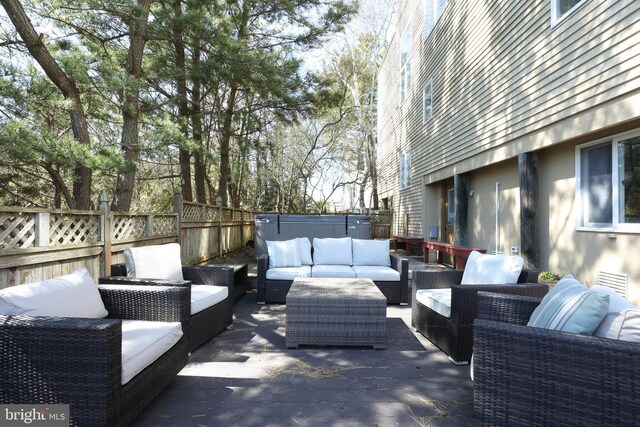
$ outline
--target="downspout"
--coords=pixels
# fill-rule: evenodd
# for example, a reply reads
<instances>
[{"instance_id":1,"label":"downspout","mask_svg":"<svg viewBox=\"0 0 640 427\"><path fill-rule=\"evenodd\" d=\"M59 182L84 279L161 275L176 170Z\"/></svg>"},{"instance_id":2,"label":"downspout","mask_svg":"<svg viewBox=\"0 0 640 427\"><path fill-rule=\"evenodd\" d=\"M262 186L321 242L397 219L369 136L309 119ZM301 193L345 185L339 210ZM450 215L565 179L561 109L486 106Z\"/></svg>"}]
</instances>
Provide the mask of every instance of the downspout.
<instances>
[{"instance_id":1,"label":"downspout","mask_svg":"<svg viewBox=\"0 0 640 427\"><path fill-rule=\"evenodd\" d=\"M499 241L500 237L499 228L499 209L500 205L499 200L499 192L500 182L496 182L495 187L496 194L495 197L495 206L496 210L495 211L495 254L497 255L499 251Z\"/></svg>"}]
</instances>

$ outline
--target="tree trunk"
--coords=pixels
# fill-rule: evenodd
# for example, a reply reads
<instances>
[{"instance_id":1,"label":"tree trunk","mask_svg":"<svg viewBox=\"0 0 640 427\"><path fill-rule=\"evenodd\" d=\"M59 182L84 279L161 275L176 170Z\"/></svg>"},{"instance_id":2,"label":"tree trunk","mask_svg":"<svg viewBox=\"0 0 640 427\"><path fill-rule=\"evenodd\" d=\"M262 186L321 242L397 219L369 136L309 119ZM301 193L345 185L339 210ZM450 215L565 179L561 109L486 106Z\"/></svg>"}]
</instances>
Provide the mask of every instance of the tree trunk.
<instances>
[{"instance_id":1,"label":"tree trunk","mask_svg":"<svg viewBox=\"0 0 640 427\"><path fill-rule=\"evenodd\" d=\"M90 146L90 138L88 130L87 121L79 91L74 81L68 76L51 55L42 40L42 36L37 34L32 24L18 0L0 0L1 3L32 56L38 63L51 81L60 91L65 98L72 101L70 115L73 134L76 141L83 145ZM64 192L67 205L72 209L90 209L91 203L92 170L88 168L81 162L77 162L74 171L73 198L68 191Z\"/></svg>"},{"instance_id":2,"label":"tree trunk","mask_svg":"<svg viewBox=\"0 0 640 427\"><path fill-rule=\"evenodd\" d=\"M371 180L372 198L372 206L373 210L378 210L379 208L378 186L377 163L377 156L376 137L371 133L369 133L368 138L368 143L369 143L367 152L368 156L369 176Z\"/></svg>"},{"instance_id":3,"label":"tree trunk","mask_svg":"<svg viewBox=\"0 0 640 427\"><path fill-rule=\"evenodd\" d=\"M188 129L189 111L186 76L184 34L184 27L182 23L183 16L181 6L182 0L174 0L173 5L175 15L173 27L174 37L173 41L176 55L175 59L178 70L178 76L176 80L177 92L178 119L180 124L182 134L188 139L189 135ZM180 145L179 152L180 173L182 182L182 193L184 201L193 201L193 196L191 170L191 152L185 147Z\"/></svg>"},{"instance_id":4,"label":"tree trunk","mask_svg":"<svg viewBox=\"0 0 640 427\"><path fill-rule=\"evenodd\" d=\"M199 41L195 40L192 47L193 51L192 68L194 71L192 79L192 113L193 138L197 143L199 148L194 155L194 178L195 182L196 198L199 203L206 203L206 167L204 159L205 148L203 139L202 124L201 97L201 80L199 75L200 51Z\"/></svg>"},{"instance_id":5,"label":"tree trunk","mask_svg":"<svg viewBox=\"0 0 640 427\"><path fill-rule=\"evenodd\" d=\"M228 204L228 185L230 174L230 144L232 129L232 120L234 115L236 98L238 90L238 85L234 82L231 87L227 103L227 107L224 112L223 126L221 130L220 147L220 160L219 183L218 192L222 199L222 205L226 207Z\"/></svg>"},{"instance_id":6,"label":"tree trunk","mask_svg":"<svg viewBox=\"0 0 640 427\"><path fill-rule=\"evenodd\" d=\"M136 167L140 156L139 135L139 106L140 80L142 69L142 61L146 39L146 34L151 0L138 0L140 14L130 23L130 43L126 67L127 75L133 78L131 86L126 85L123 90L122 98L122 106L123 126L121 138L121 146L124 156L126 171L118 176L112 210L126 212L130 211L136 178Z\"/></svg>"}]
</instances>

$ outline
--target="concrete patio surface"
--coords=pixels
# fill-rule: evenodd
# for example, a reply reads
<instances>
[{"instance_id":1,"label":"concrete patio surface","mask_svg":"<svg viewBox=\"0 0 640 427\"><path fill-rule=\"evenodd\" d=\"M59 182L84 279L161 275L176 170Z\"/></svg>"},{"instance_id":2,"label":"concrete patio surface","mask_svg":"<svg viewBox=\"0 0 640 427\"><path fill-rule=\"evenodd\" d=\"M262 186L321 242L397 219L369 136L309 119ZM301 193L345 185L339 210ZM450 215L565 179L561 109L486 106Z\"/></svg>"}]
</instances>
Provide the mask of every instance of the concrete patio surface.
<instances>
[{"instance_id":1,"label":"concrete patio surface","mask_svg":"<svg viewBox=\"0 0 640 427\"><path fill-rule=\"evenodd\" d=\"M233 325L193 353L187 366L176 379L131 425L138 427L181 426L469 426L473 423L473 389L468 366L454 366L441 351L422 336L410 329L411 306L387 306L387 350L379 350L363 347L302 346L295 350L285 348L285 305L257 305L255 290L251 290L235 305ZM251 254L235 254L219 262L249 262L249 276L255 276L255 258L251 259ZM416 261L412 260L412 268L432 268Z\"/></svg>"}]
</instances>

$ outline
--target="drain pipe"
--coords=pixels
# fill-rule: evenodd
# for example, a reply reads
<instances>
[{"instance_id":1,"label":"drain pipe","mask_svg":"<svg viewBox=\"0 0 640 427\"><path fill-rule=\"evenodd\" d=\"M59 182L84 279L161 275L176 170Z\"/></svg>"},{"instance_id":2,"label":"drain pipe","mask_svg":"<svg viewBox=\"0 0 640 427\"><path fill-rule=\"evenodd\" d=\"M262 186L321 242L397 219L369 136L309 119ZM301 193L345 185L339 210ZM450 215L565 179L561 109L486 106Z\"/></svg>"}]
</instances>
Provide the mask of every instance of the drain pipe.
<instances>
[{"instance_id":1,"label":"drain pipe","mask_svg":"<svg viewBox=\"0 0 640 427\"><path fill-rule=\"evenodd\" d=\"M499 240L500 236L499 231L499 209L500 205L499 200L499 192L500 182L496 182L495 187L496 194L495 195L495 209L496 207L495 216L495 253L497 256L499 249Z\"/></svg>"}]
</instances>

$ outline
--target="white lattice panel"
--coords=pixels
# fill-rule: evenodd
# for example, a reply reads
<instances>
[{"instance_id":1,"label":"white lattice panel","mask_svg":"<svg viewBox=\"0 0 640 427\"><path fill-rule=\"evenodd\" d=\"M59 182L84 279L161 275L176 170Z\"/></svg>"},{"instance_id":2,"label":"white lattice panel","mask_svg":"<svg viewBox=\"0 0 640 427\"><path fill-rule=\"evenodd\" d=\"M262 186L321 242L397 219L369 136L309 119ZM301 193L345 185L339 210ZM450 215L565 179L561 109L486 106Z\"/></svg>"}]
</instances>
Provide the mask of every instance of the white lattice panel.
<instances>
[{"instance_id":1,"label":"white lattice panel","mask_svg":"<svg viewBox=\"0 0 640 427\"><path fill-rule=\"evenodd\" d=\"M35 214L31 213L14 213L0 213L0 247L3 249L17 249L33 247L35 240Z\"/></svg>"},{"instance_id":2,"label":"white lattice panel","mask_svg":"<svg viewBox=\"0 0 640 427\"><path fill-rule=\"evenodd\" d=\"M140 238L145 237L146 231L146 216L114 216L112 228L112 239L115 241L134 238Z\"/></svg>"},{"instance_id":3,"label":"white lattice panel","mask_svg":"<svg viewBox=\"0 0 640 427\"><path fill-rule=\"evenodd\" d=\"M175 234L176 226L175 216L155 216L153 224L154 232L154 236L161 236Z\"/></svg>"},{"instance_id":4,"label":"white lattice panel","mask_svg":"<svg viewBox=\"0 0 640 427\"><path fill-rule=\"evenodd\" d=\"M53 245L65 245L97 242L99 233L99 222L97 216L87 215L59 214L54 213L50 215L49 227L50 243Z\"/></svg>"}]
</instances>

